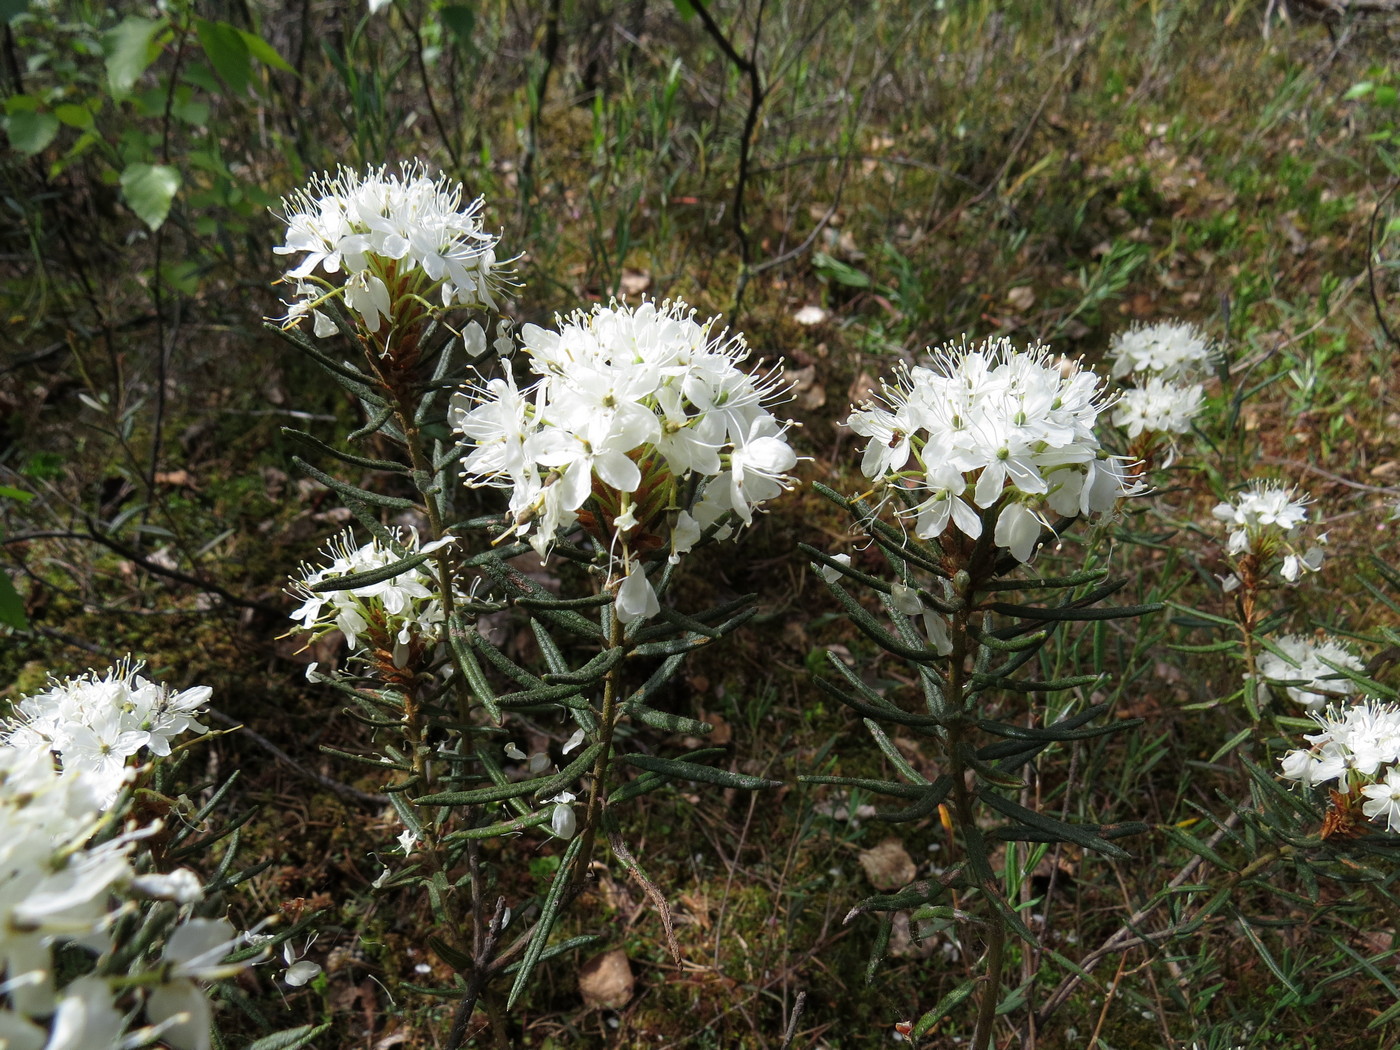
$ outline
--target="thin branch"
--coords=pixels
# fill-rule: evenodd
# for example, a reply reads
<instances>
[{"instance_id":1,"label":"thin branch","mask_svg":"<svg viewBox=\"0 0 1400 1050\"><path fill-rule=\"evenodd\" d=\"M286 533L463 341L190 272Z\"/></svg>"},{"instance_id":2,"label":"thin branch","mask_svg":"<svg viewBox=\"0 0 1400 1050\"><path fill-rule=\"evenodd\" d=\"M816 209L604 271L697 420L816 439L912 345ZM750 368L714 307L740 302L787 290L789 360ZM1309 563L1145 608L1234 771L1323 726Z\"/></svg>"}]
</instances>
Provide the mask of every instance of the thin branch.
<instances>
[{"instance_id":1,"label":"thin branch","mask_svg":"<svg viewBox=\"0 0 1400 1050\"><path fill-rule=\"evenodd\" d=\"M741 266L731 313L737 314L750 273L752 248L745 220L744 204L750 176L752 140L767 93L755 62L739 53L711 15L703 0L690 0L691 6L701 20L708 34L733 66L747 77L749 85L749 101L739 145L739 158L733 205L733 228L739 244ZM760 0L754 32L753 55L758 52L764 5Z\"/></svg>"},{"instance_id":2,"label":"thin branch","mask_svg":"<svg viewBox=\"0 0 1400 1050\"><path fill-rule=\"evenodd\" d=\"M1078 972L1067 975L1050 995L1035 1018L1036 1026L1043 1027L1056 1010L1065 1003L1077 987L1102 959L1140 944L1151 943L1149 938L1137 933L1137 929L1146 917L1168 900L1171 893L1161 893L1153 900L1133 913L1114 934L1109 937L1101 946L1080 960ZM1205 861L1199 854L1192 857L1168 884L1167 889L1173 890L1187 882ZM1212 850L1241 819L1237 809L1206 843Z\"/></svg>"},{"instance_id":3,"label":"thin branch","mask_svg":"<svg viewBox=\"0 0 1400 1050\"><path fill-rule=\"evenodd\" d=\"M28 533L0 540L1 547L42 539L72 539L98 543L127 559L151 574L168 578L193 586L204 592L217 595L230 605L280 617L284 614L283 610L263 602L243 598L229 591L218 584L175 569L171 569L156 563L120 541L93 529L88 532L61 530Z\"/></svg>"},{"instance_id":4,"label":"thin branch","mask_svg":"<svg viewBox=\"0 0 1400 1050\"><path fill-rule=\"evenodd\" d=\"M1367 272L1368 290L1374 313L1379 325L1392 346L1400 347L1400 340L1389 326L1384 316L1376 286L1375 267L1375 247L1377 222L1382 208L1400 186L1400 181L1394 181L1377 202L1368 225L1367 258Z\"/></svg>"},{"instance_id":5,"label":"thin branch","mask_svg":"<svg viewBox=\"0 0 1400 1050\"><path fill-rule=\"evenodd\" d=\"M504 897L498 897L480 952L473 960L473 972L463 999L456 1012L447 1043L448 1050L458 1050L465 1038L467 1026L491 972L491 965L502 928L504 924L506 907Z\"/></svg>"},{"instance_id":6,"label":"thin branch","mask_svg":"<svg viewBox=\"0 0 1400 1050\"><path fill-rule=\"evenodd\" d=\"M303 765L264 736L249 728L247 724L212 708L206 708L204 714L225 725L239 729L239 733L261 746L276 758L289 766L297 773L346 798L380 806L388 805L390 800L385 795L369 793L321 774Z\"/></svg>"}]
</instances>

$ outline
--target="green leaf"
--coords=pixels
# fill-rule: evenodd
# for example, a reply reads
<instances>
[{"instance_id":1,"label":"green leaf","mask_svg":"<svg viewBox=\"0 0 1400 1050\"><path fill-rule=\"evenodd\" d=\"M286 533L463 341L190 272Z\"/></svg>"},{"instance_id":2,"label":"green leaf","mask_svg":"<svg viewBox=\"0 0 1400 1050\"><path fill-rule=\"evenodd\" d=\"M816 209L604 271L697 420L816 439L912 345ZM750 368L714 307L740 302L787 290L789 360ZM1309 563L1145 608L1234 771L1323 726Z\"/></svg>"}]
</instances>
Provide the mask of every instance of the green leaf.
<instances>
[{"instance_id":1,"label":"green leaf","mask_svg":"<svg viewBox=\"0 0 1400 1050\"><path fill-rule=\"evenodd\" d=\"M695 9L690 0L673 0L674 5L683 20L688 21L695 16Z\"/></svg>"},{"instance_id":2,"label":"green leaf","mask_svg":"<svg viewBox=\"0 0 1400 1050\"><path fill-rule=\"evenodd\" d=\"M86 106L70 103L66 103L55 106L54 115L64 124L82 130L91 130L94 126L93 112Z\"/></svg>"},{"instance_id":3,"label":"green leaf","mask_svg":"<svg viewBox=\"0 0 1400 1050\"><path fill-rule=\"evenodd\" d=\"M143 163L134 163L127 166L120 176L123 197L136 215L154 232L166 221L173 200L181 185L181 176L177 169L166 165L154 165Z\"/></svg>"},{"instance_id":4,"label":"green leaf","mask_svg":"<svg viewBox=\"0 0 1400 1050\"><path fill-rule=\"evenodd\" d=\"M10 143L14 150L25 155L32 156L42 151L52 142L60 127L59 119L54 114L22 111L14 113L8 117L7 130Z\"/></svg>"},{"instance_id":5,"label":"green leaf","mask_svg":"<svg viewBox=\"0 0 1400 1050\"><path fill-rule=\"evenodd\" d=\"M377 568L336 577L327 578L310 585L309 589L314 593L336 592L370 586L399 576L422 564L433 556L434 552L416 554Z\"/></svg>"},{"instance_id":6,"label":"green leaf","mask_svg":"<svg viewBox=\"0 0 1400 1050\"><path fill-rule=\"evenodd\" d=\"M453 4L442 7L439 13L442 23L449 31L459 46L472 51L476 50L474 37L475 23L475 13L465 5Z\"/></svg>"},{"instance_id":7,"label":"green leaf","mask_svg":"<svg viewBox=\"0 0 1400 1050\"><path fill-rule=\"evenodd\" d=\"M1055 837L1050 841L1066 841L1091 849L1111 858L1128 859L1131 855L1121 848L1106 841L1088 827L1070 824L1043 815L990 791L979 792L978 798L991 808L1029 829Z\"/></svg>"},{"instance_id":8,"label":"green leaf","mask_svg":"<svg viewBox=\"0 0 1400 1050\"><path fill-rule=\"evenodd\" d=\"M910 1038L916 1041L924 1037L933 1027L938 1022L971 996L977 987L977 981L967 981L960 984L942 998L938 1003L919 1018L910 1033Z\"/></svg>"},{"instance_id":9,"label":"green leaf","mask_svg":"<svg viewBox=\"0 0 1400 1050\"><path fill-rule=\"evenodd\" d=\"M4 485L0 485L0 497L16 500L22 503L29 503L34 497L34 493Z\"/></svg>"},{"instance_id":10,"label":"green leaf","mask_svg":"<svg viewBox=\"0 0 1400 1050\"><path fill-rule=\"evenodd\" d=\"M272 1034L247 1045L243 1050L297 1050L308 1045L315 1038L325 1033L330 1027L330 1022L316 1026L308 1025Z\"/></svg>"},{"instance_id":11,"label":"green leaf","mask_svg":"<svg viewBox=\"0 0 1400 1050\"><path fill-rule=\"evenodd\" d=\"M156 39L167 26L165 19L147 19L132 15L103 36L103 44L109 86L114 97L122 98L128 95L141 75L160 54L164 44Z\"/></svg>"},{"instance_id":12,"label":"green leaf","mask_svg":"<svg viewBox=\"0 0 1400 1050\"><path fill-rule=\"evenodd\" d=\"M240 96L246 93L251 73L251 61L248 47L235 27L223 22L211 22L204 19L195 19L196 33L202 48L215 70L228 86L233 95Z\"/></svg>"},{"instance_id":13,"label":"green leaf","mask_svg":"<svg viewBox=\"0 0 1400 1050\"><path fill-rule=\"evenodd\" d=\"M573 839L565 853L541 908L540 915L534 928L509 994L506 1010L511 1011L528 981L536 965L544 955L549 937L564 902L566 891L574 876L574 870L584 838L580 836Z\"/></svg>"},{"instance_id":14,"label":"green leaf","mask_svg":"<svg viewBox=\"0 0 1400 1050\"><path fill-rule=\"evenodd\" d=\"M700 781L743 790L781 787L783 783L719 769L694 762L635 754L627 754L620 757L627 763L647 771L659 773L677 780Z\"/></svg>"},{"instance_id":15,"label":"green leaf","mask_svg":"<svg viewBox=\"0 0 1400 1050\"><path fill-rule=\"evenodd\" d=\"M27 630L29 626L22 600L9 577L4 571L0 571L0 623L19 630Z\"/></svg>"},{"instance_id":16,"label":"green leaf","mask_svg":"<svg viewBox=\"0 0 1400 1050\"><path fill-rule=\"evenodd\" d=\"M264 64L285 72L295 74L295 70L277 51L274 47L263 38L254 33L242 30L236 30L248 52L256 59Z\"/></svg>"},{"instance_id":17,"label":"green leaf","mask_svg":"<svg viewBox=\"0 0 1400 1050\"><path fill-rule=\"evenodd\" d=\"M826 253L818 251L812 255L812 266L821 277L845 286L857 288L869 288L873 283L869 275Z\"/></svg>"}]
</instances>

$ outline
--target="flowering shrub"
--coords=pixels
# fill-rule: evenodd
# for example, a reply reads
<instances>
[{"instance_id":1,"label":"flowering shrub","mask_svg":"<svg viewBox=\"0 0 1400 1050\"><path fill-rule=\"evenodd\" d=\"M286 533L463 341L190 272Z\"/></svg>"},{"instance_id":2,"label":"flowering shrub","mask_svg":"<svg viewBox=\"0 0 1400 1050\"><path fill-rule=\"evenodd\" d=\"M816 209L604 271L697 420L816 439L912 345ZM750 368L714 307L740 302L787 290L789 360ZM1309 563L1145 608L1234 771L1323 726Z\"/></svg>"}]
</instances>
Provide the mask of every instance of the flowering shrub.
<instances>
[{"instance_id":1,"label":"flowering shrub","mask_svg":"<svg viewBox=\"0 0 1400 1050\"><path fill-rule=\"evenodd\" d=\"M1043 539L1057 536L1080 518L1102 520L1134 487L1122 462L1102 450L1095 427L1106 404L1099 379L1089 370L1055 362L1043 345L1018 353L1002 340L944 347L929 366L909 368L884 388L883 405L869 403L850 413L850 429L870 439L862 454L862 470L884 497L878 506L819 488L850 515L889 571L856 565L852 556L802 548L856 627L906 668L904 676L923 700L918 711L892 701L833 653L827 655L838 680L815 679L821 690L857 712L899 780L808 775L807 782L838 785L899 799L899 807L879 815L895 823L941 814L958 853L938 879L918 879L903 889L866 898L850 911L847 921L867 912L881 916L883 946L895 912L906 909L949 926L955 913L971 918L956 936L986 942L980 973L945 999L980 998L972 1045L980 1050L990 1044L1009 936L1035 940L999 887L1018 881L1019 842L1066 842L1116 858L1128 855L1110 840L1144 828L1073 823L1029 808L1022 771L1055 742L1101 735L1131 724L1122 720L1091 728L1107 704L1076 710L1074 700L1017 707L1017 723L1010 724L994 698L1000 693L1053 697L1100 684L1098 674L1022 681L1017 673L1042 653L1052 629L1079 620L1128 619L1159 607L1089 608L1122 586L1094 567L1063 577L1019 580L1015 577ZM895 734L917 753L937 756L929 776L906 761ZM935 1007L910 1029L915 1039L925 1035L943 1014ZM874 592L880 613L872 613L847 587ZM1022 590L1060 597L1052 603L1013 599ZM880 516L893 503L895 526ZM993 859L993 842L1003 843L1000 862Z\"/></svg>"},{"instance_id":2,"label":"flowering shrub","mask_svg":"<svg viewBox=\"0 0 1400 1050\"><path fill-rule=\"evenodd\" d=\"M1131 489L1125 464L1103 453L1093 427L1105 406L1100 380L1092 372L1067 363L1063 369L1042 345L1018 354L1004 338L973 346L951 343L935 355L931 367L913 366L884 388L885 407L871 403L851 412L847 426L869 440L860 465L867 478L895 486L909 504L900 514L913 518L914 534L925 539L941 536L951 524L970 540L977 540L990 525L996 543L1022 562L1030 561L1043 531L1053 528L1048 513L1069 517L1102 515Z\"/></svg>"},{"instance_id":3,"label":"flowering shrub","mask_svg":"<svg viewBox=\"0 0 1400 1050\"><path fill-rule=\"evenodd\" d=\"M7 979L0 991L0 1041L19 1050L126 1050L159 1041L175 1050L211 1050L213 1015L207 985L247 969L245 939L226 919L208 915L229 875L207 888L188 867L155 872L148 844L159 833L165 862L207 850L213 841L194 842L192 825L167 828L147 815L138 821L125 787L138 772L130 763L144 748L157 762L170 755L176 738L190 731L207 732L195 718L211 693L206 686L177 692L149 680L127 661L100 675L93 671L20 700L0 739L0 955ZM303 1046L310 1029L291 1031L279 1046ZM160 772L143 771L143 783L155 784Z\"/></svg>"},{"instance_id":4,"label":"flowering shrub","mask_svg":"<svg viewBox=\"0 0 1400 1050\"><path fill-rule=\"evenodd\" d=\"M399 181L380 171L319 181L290 200L285 254L306 253L287 277L299 291L277 331L362 402L367 422L351 439L373 436L400 454L398 461L357 455L293 430L292 441L358 470L397 474L417 492L414 500L350 484L303 461L306 472L339 495L371 537L362 547L347 532L329 547L330 565L307 569L292 588L303 604L292 616L312 638L338 628L357 657L335 674L309 668L307 678L344 694L377 736L371 754L342 753L398 776L388 794L403 827L373 888L386 892L410 886L428 897L436 927L428 942L466 989L445 1044L457 1048L501 953L520 954L506 1006L515 1003L542 957L562 907L577 895L610 807L677 779L754 791L774 782L708 766L703 749L670 756L621 747L613 732L623 720L698 737L712 727L649 706L690 650L728 634L752 615L748 597L686 614L667 607L667 586L684 553L752 523L758 508L790 486L797 457L769 406L787 393L776 373L746 372L747 344L679 302L600 306L559 319L554 331L529 324L520 335L532 380L521 389L506 357L515 348L506 323L446 321L450 311L491 309L506 278L494 259L495 239L479 232L479 203L459 212L460 193L409 168ZM452 869L482 872L481 842L537 829L567 844L533 924L511 948L500 942L511 911L503 895L489 908L490 877L444 881ZM530 668L482 636L476 617L522 613L544 665ZM498 738L519 708L563 726L557 766L547 749L530 755ZM532 548L549 569L555 558L585 567L583 595L555 594L514 567L511 560ZM507 512L463 521L461 482L506 491ZM329 354L296 330L310 312L318 336L342 335L352 354ZM632 656L662 659L639 686L624 684ZM645 881L624 843L609 831L614 856ZM420 528L389 529L380 520L387 509ZM469 573L486 587L463 594L457 583ZM641 771L637 782L616 783L626 766ZM289 975L310 973L288 951ZM501 1022L494 995L483 1004Z\"/></svg>"}]
</instances>

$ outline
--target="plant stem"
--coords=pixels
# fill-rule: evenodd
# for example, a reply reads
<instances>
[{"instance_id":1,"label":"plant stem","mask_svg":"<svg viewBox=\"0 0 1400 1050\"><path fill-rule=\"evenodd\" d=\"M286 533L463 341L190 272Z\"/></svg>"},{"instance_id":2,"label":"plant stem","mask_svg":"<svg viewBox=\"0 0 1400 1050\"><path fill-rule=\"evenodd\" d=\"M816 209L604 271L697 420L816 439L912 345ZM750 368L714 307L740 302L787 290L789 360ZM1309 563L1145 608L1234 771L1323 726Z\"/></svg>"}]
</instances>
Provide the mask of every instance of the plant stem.
<instances>
[{"instance_id":1,"label":"plant stem","mask_svg":"<svg viewBox=\"0 0 1400 1050\"><path fill-rule=\"evenodd\" d=\"M600 732L602 746L595 761L587 811L584 818L583 839L573 877L574 889L578 889L589 867L601 813L602 800L611 756L611 743L619 712L619 682L623 665L619 662L608 671L604 679L604 690ZM610 611L609 648L614 649L623 644L623 627L615 608Z\"/></svg>"},{"instance_id":2,"label":"plant stem","mask_svg":"<svg viewBox=\"0 0 1400 1050\"><path fill-rule=\"evenodd\" d=\"M967 789L965 765L961 755L965 723L964 683L967 661L974 643L967 627L973 610L976 586L974 577L964 570L954 577L960 603L950 622L950 640L953 650L949 653L945 704L953 713L947 728L947 746L954 801L954 819L964 844L969 830L975 828L972 806L973 793ZM1005 957L1006 925L1000 910L993 906L986 908L989 928L981 994L971 1050L986 1050L990 1042L1001 985ZM994 885L983 884L983 896L998 892ZM969 561L975 563L979 560L975 551Z\"/></svg>"}]
</instances>

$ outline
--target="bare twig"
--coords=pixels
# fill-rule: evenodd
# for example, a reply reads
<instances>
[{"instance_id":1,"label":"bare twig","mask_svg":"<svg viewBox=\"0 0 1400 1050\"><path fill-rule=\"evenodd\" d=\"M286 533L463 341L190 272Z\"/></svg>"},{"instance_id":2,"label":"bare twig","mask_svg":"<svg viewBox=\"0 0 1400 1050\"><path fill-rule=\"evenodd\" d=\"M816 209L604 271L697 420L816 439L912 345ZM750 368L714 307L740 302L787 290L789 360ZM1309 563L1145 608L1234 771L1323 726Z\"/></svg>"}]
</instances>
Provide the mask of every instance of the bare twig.
<instances>
[{"instance_id":1,"label":"bare twig","mask_svg":"<svg viewBox=\"0 0 1400 1050\"><path fill-rule=\"evenodd\" d=\"M480 952L473 958L473 972L463 999L458 1008L447 1042L447 1050L458 1050L465 1038L467 1026L492 970L492 962L501 931L504 924L506 906L504 897L498 897Z\"/></svg>"},{"instance_id":2,"label":"bare twig","mask_svg":"<svg viewBox=\"0 0 1400 1050\"><path fill-rule=\"evenodd\" d=\"M313 781L343 797L380 806L389 805L388 796L366 792L319 773L303 765L264 736L249 728L245 722L233 718L215 709L209 708L204 712L214 720L228 726L239 728L241 735L246 736L302 776Z\"/></svg>"},{"instance_id":3,"label":"bare twig","mask_svg":"<svg viewBox=\"0 0 1400 1050\"><path fill-rule=\"evenodd\" d=\"M1393 181L1390 186L1377 202L1368 225L1367 256L1367 274L1368 290L1374 313L1380 327L1393 347L1400 347L1400 340L1389 326L1384 316L1376 286L1375 269L1375 246L1377 222L1382 208L1400 186L1400 181Z\"/></svg>"},{"instance_id":4,"label":"bare twig","mask_svg":"<svg viewBox=\"0 0 1400 1050\"><path fill-rule=\"evenodd\" d=\"M1130 916L1119 929L1098 948L1079 961L1079 971L1066 976L1052 993L1036 1016L1036 1026L1043 1027L1056 1010L1066 1002L1075 989L1104 958L1140 944L1152 943L1157 937L1144 937L1135 933L1143 920L1170 897L1170 893L1162 893ZM1167 889L1173 890L1187 882L1204 862L1204 858L1198 854L1192 857L1168 884ZM1208 845L1212 850L1240 820L1240 811L1236 809L1208 841ZM1163 937L1172 931L1163 931Z\"/></svg>"},{"instance_id":5,"label":"bare twig","mask_svg":"<svg viewBox=\"0 0 1400 1050\"><path fill-rule=\"evenodd\" d=\"M98 543L127 559L151 574L168 578L193 586L204 592L217 595L230 605L250 609L270 615L280 617L284 615L284 610L256 600L246 599L234 594L218 584L175 569L168 568L152 561L134 549L93 527L90 522L90 532L60 530L29 533L0 539L0 547L43 539L72 539Z\"/></svg>"},{"instance_id":6,"label":"bare twig","mask_svg":"<svg viewBox=\"0 0 1400 1050\"><path fill-rule=\"evenodd\" d=\"M731 312L737 314L750 273L752 248L745 219L744 204L751 172L752 139L767 94L756 61L741 55L718 25L702 0L690 0L692 8L700 18L708 34L733 66L747 78L749 87L749 102L739 143L739 157L732 212L734 232L739 245L741 266ZM760 0L755 18L752 55L757 56L765 6L764 1Z\"/></svg>"},{"instance_id":7,"label":"bare twig","mask_svg":"<svg viewBox=\"0 0 1400 1050\"><path fill-rule=\"evenodd\" d=\"M789 1050L795 1037L798 1024L805 1010L806 998L806 992L802 991L797 993L787 1028L779 1050Z\"/></svg>"}]
</instances>

